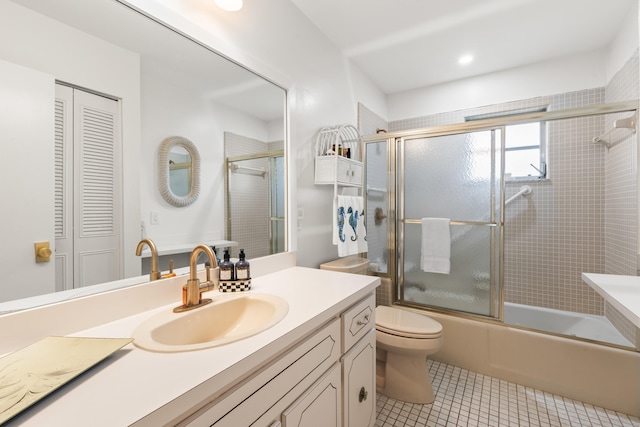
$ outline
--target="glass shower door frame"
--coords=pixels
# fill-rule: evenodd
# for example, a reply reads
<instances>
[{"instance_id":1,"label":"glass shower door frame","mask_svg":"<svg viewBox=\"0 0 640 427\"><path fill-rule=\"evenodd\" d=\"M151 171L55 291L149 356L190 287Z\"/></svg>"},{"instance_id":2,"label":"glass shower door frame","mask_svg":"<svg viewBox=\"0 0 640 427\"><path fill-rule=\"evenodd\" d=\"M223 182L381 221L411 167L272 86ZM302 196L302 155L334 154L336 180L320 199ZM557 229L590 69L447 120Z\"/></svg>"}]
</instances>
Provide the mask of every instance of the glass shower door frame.
<instances>
[{"instance_id":1,"label":"glass shower door frame","mask_svg":"<svg viewBox=\"0 0 640 427\"><path fill-rule=\"evenodd\" d=\"M397 285L396 303L410 306L419 304L408 302L403 298L405 279L404 275L405 255L405 223L420 223L419 219L405 219L405 143L412 140L489 131L491 132L491 186L490 217L488 222L452 220L452 226L463 225L495 227L494 231L490 233L490 293L489 297L490 305L488 315L466 312L444 307L428 306L432 310L472 317L503 321L503 261L504 235L503 231L504 219L504 190L505 186L503 173L505 161L505 137L504 126L493 126L464 131L458 130L419 134L395 138L395 150L396 154L395 165L395 191L397 195L393 209L396 214L395 228L396 234L394 241L398 256L397 261ZM496 160L496 131L499 131L500 142L499 159ZM499 160L499 172L494 166ZM496 205L501 208L496 210Z\"/></svg>"}]
</instances>

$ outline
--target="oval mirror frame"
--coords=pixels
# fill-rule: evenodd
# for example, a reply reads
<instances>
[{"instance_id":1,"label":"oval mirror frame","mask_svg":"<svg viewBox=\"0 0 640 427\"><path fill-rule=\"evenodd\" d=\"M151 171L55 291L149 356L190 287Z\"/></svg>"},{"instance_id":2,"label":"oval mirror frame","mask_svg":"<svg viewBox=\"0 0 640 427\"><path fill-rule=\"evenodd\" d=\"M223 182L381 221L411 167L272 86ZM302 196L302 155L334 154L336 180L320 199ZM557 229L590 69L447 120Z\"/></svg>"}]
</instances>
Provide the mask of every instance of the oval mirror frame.
<instances>
[{"instance_id":1,"label":"oval mirror frame","mask_svg":"<svg viewBox=\"0 0 640 427\"><path fill-rule=\"evenodd\" d=\"M178 207L185 207L191 205L197 200L200 190L200 155L195 145L189 140L183 137L177 136L173 136L164 139L161 144L159 151L159 189L163 199L173 206ZM169 157L172 148L178 146L186 149L191 158L192 176L190 190L186 196L178 196L172 192L169 183L170 176Z\"/></svg>"}]
</instances>

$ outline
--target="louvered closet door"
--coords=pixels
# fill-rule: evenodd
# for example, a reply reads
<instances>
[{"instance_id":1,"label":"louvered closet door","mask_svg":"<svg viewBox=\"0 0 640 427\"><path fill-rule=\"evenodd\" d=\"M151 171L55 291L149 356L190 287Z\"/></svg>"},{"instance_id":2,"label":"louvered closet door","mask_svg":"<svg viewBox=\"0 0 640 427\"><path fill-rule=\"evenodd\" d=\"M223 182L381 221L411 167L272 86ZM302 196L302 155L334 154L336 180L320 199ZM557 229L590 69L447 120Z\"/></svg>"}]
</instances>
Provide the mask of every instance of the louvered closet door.
<instances>
[{"instance_id":1,"label":"louvered closet door","mask_svg":"<svg viewBox=\"0 0 640 427\"><path fill-rule=\"evenodd\" d=\"M119 146L119 110L117 101L81 91L76 89L74 93L74 196L74 288L120 279L121 211L120 169L121 157Z\"/></svg>"},{"instance_id":2,"label":"louvered closet door","mask_svg":"<svg viewBox=\"0 0 640 427\"><path fill-rule=\"evenodd\" d=\"M120 130L118 102L113 100L60 85L56 85L55 176L56 290L76 288L121 279L121 196L120 171L121 159L119 139Z\"/></svg>"},{"instance_id":3,"label":"louvered closet door","mask_svg":"<svg viewBox=\"0 0 640 427\"><path fill-rule=\"evenodd\" d=\"M73 150L73 88L56 84L55 113L55 203L55 290L59 291L73 288Z\"/></svg>"}]
</instances>

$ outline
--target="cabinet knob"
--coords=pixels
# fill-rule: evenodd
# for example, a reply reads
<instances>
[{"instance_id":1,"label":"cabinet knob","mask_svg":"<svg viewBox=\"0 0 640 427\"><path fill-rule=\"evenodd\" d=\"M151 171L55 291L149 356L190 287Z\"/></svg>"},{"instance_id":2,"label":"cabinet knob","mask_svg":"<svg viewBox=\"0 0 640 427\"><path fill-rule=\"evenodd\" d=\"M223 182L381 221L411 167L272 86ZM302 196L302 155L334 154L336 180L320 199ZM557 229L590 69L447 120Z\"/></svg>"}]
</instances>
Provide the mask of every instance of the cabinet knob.
<instances>
[{"instance_id":1,"label":"cabinet knob","mask_svg":"<svg viewBox=\"0 0 640 427\"><path fill-rule=\"evenodd\" d=\"M360 326L365 325L369 323L369 318L370 318L369 314L367 314L363 316L363 319L365 320L359 320L357 321L357 325Z\"/></svg>"},{"instance_id":2,"label":"cabinet knob","mask_svg":"<svg viewBox=\"0 0 640 427\"><path fill-rule=\"evenodd\" d=\"M359 402L362 402L367 399L368 393L364 387L365 386L361 387L359 394Z\"/></svg>"}]
</instances>

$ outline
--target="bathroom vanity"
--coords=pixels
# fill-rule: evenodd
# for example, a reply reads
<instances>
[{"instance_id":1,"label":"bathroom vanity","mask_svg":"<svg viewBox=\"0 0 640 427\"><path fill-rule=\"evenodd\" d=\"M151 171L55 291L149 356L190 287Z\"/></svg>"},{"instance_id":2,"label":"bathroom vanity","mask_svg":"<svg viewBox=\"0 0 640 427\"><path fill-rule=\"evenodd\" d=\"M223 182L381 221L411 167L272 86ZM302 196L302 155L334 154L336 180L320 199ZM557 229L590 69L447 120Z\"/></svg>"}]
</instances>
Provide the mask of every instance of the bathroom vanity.
<instances>
[{"instance_id":1,"label":"bathroom vanity","mask_svg":"<svg viewBox=\"0 0 640 427\"><path fill-rule=\"evenodd\" d=\"M379 278L298 267L291 267L252 279L252 293L273 295L287 300L289 310L282 320L270 328L253 336L220 346L193 351L160 353L144 350L131 344L11 420L7 426L69 425L140 426L178 425L185 426L242 426L246 425L291 426L317 425L319 418L325 426L372 426L375 422L375 363L374 292L379 283ZM90 297L0 317L2 330L12 322L21 322L33 337L38 323L48 336L59 334L88 337L130 337L137 326L151 317L180 304L180 289L186 277L176 277ZM63 312L76 319L81 328L71 333L64 333L70 326L56 323L55 316ZM119 315L110 320L96 307L117 312L134 311L132 302L137 300L139 311L123 317ZM233 296L216 290L203 295L216 300ZM100 321L87 319L94 314Z\"/></svg>"}]
</instances>

